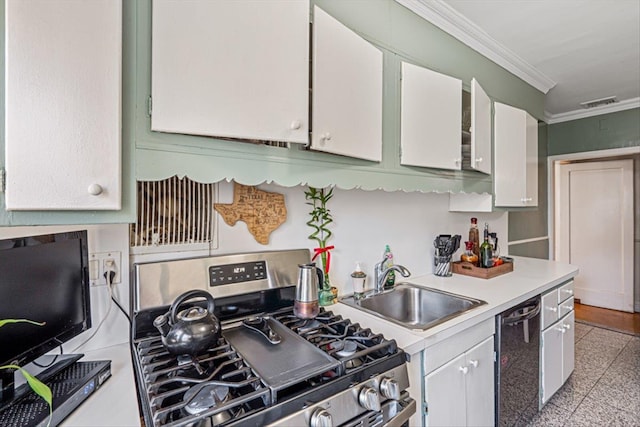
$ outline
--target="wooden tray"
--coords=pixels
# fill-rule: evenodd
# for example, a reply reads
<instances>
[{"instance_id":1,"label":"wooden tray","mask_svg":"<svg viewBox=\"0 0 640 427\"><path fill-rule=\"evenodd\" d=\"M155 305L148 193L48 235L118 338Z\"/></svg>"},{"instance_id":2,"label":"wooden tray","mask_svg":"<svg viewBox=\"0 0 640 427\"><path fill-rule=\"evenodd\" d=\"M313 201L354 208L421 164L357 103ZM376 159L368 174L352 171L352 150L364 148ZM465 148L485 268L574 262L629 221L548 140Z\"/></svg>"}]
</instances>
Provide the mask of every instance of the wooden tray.
<instances>
[{"instance_id":1,"label":"wooden tray","mask_svg":"<svg viewBox=\"0 0 640 427\"><path fill-rule=\"evenodd\" d=\"M470 276L478 278L489 279L513 271L513 262L505 262L501 265L490 268L484 268L478 267L470 263L458 261L459 262L452 262L452 272L458 274Z\"/></svg>"}]
</instances>

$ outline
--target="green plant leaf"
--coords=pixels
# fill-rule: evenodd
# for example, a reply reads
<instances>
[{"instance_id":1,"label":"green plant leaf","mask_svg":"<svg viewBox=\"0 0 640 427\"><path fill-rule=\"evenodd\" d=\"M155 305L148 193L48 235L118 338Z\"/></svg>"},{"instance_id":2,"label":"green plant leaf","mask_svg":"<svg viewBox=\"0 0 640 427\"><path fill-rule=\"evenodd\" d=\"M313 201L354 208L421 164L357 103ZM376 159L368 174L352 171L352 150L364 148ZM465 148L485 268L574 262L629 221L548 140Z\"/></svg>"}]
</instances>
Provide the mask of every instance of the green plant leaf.
<instances>
[{"instance_id":1,"label":"green plant leaf","mask_svg":"<svg viewBox=\"0 0 640 427\"><path fill-rule=\"evenodd\" d=\"M22 368L16 365L6 365L4 366L0 366L0 369L12 369L19 370L25 378L31 389L42 398L48 404L50 413L49 420L47 424L47 427L50 425L52 416L52 393L50 388L28 372Z\"/></svg>"},{"instance_id":2,"label":"green plant leaf","mask_svg":"<svg viewBox=\"0 0 640 427\"><path fill-rule=\"evenodd\" d=\"M39 326L43 326L47 323L45 322L38 322L27 319L0 319L0 327L4 326L5 324L22 323L28 323L33 324Z\"/></svg>"}]
</instances>

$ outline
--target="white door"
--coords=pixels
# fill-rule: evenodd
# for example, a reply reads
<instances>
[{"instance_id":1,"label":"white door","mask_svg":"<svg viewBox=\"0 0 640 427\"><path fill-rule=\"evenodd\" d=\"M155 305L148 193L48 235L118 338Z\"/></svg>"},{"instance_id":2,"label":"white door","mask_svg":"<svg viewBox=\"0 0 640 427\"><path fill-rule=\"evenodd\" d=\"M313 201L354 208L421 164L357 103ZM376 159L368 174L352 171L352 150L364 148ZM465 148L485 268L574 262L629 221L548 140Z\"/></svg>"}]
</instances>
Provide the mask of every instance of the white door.
<instances>
[{"instance_id":1,"label":"white door","mask_svg":"<svg viewBox=\"0 0 640 427\"><path fill-rule=\"evenodd\" d=\"M562 372L563 366L562 351L564 330L562 322L557 322L546 330L541 333L541 368L542 404L546 403L553 394L559 389L562 384Z\"/></svg>"},{"instance_id":2,"label":"white door","mask_svg":"<svg viewBox=\"0 0 640 427\"><path fill-rule=\"evenodd\" d=\"M181 1L153 0L152 11L152 131L249 139L308 143L309 38L309 1L274 0L270 1Z\"/></svg>"},{"instance_id":3,"label":"white door","mask_svg":"<svg viewBox=\"0 0 640 427\"><path fill-rule=\"evenodd\" d=\"M575 364L575 314L573 311L562 320L562 325L565 331L563 335L563 345L562 356L563 360L562 379L563 384L568 379L569 375L573 372Z\"/></svg>"},{"instance_id":4,"label":"white door","mask_svg":"<svg viewBox=\"0 0 640 427\"><path fill-rule=\"evenodd\" d=\"M462 85L461 80L412 64L402 62L401 103L401 164L455 170L460 170L462 165L461 160L461 149Z\"/></svg>"},{"instance_id":5,"label":"white door","mask_svg":"<svg viewBox=\"0 0 640 427\"><path fill-rule=\"evenodd\" d=\"M465 355L463 354L427 375L425 378L425 397L427 405L427 426L466 426L466 408L467 402L465 388L465 378L469 370L466 361Z\"/></svg>"},{"instance_id":6,"label":"white door","mask_svg":"<svg viewBox=\"0 0 640 427\"><path fill-rule=\"evenodd\" d=\"M7 210L119 210L121 206L121 144L122 2L109 0L82 1L6 0L5 105L6 202Z\"/></svg>"},{"instance_id":7,"label":"white door","mask_svg":"<svg viewBox=\"0 0 640 427\"><path fill-rule=\"evenodd\" d=\"M471 168L483 173L490 175L492 173L491 130L491 100L474 77L471 82L471 102L472 106L471 111L471 155L470 164Z\"/></svg>"},{"instance_id":8,"label":"white door","mask_svg":"<svg viewBox=\"0 0 640 427\"><path fill-rule=\"evenodd\" d=\"M611 161L578 163L559 165L557 169L559 188L556 194L556 259L579 266L580 273L575 279L575 297L585 304L624 311L633 312L633 164L631 159Z\"/></svg>"},{"instance_id":9,"label":"white door","mask_svg":"<svg viewBox=\"0 0 640 427\"><path fill-rule=\"evenodd\" d=\"M382 158L382 130L383 54L380 50L315 5L314 10L313 45L313 65L312 126L311 149L379 162Z\"/></svg>"},{"instance_id":10,"label":"white door","mask_svg":"<svg viewBox=\"0 0 640 427\"><path fill-rule=\"evenodd\" d=\"M493 336L469 350L466 354L467 366L469 370L466 376L467 426L489 426L493 424L495 420L494 409L495 404L494 383L494 341Z\"/></svg>"}]
</instances>

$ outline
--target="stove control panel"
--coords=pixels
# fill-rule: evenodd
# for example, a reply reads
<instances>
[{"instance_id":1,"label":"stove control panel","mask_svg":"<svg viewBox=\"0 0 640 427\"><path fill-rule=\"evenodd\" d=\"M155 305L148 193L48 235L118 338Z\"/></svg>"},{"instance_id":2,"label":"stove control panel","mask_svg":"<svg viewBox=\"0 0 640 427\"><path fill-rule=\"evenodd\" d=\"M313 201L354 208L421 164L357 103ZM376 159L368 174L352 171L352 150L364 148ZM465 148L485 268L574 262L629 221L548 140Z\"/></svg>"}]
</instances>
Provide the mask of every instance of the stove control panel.
<instances>
[{"instance_id":1,"label":"stove control panel","mask_svg":"<svg viewBox=\"0 0 640 427\"><path fill-rule=\"evenodd\" d=\"M211 287L257 280L262 280L267 278L267 269L265 261L253 261L255 262L240 263L212 266L209 267L209 284Z\"/></svg>"}]
</instances>

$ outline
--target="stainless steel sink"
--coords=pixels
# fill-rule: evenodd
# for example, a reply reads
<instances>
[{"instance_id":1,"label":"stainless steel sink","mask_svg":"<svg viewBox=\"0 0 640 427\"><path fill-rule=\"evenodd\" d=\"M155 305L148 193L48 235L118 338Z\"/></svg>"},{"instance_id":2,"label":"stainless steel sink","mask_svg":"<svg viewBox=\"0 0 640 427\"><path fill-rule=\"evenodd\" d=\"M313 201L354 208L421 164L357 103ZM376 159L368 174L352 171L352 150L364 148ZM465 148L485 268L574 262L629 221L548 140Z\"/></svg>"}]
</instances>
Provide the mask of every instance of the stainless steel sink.
<instances>
[{"instance_id":1,"label":"stainless steel sink","mask_svg":"<svg viewBox=\"0 0 640 427\"><path fill-rule=\"evenodd\" d=\"M340 300L346 304L408 328L424 330L444 322L487 302L435 289L416 286L410 283L403 282L396 285L394 290L379 294L375 294L356 301L351 295Z\"/></svg>"}]
</instances>

